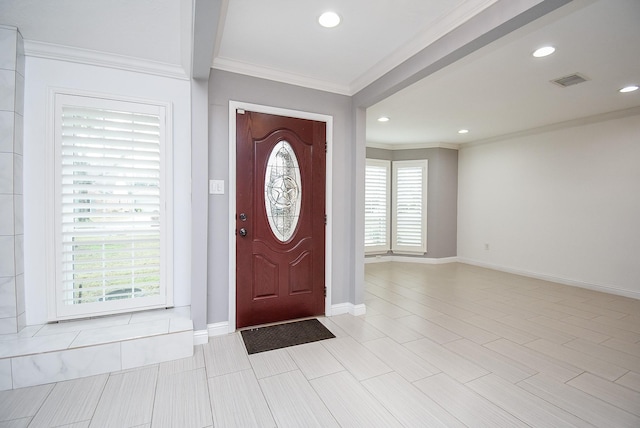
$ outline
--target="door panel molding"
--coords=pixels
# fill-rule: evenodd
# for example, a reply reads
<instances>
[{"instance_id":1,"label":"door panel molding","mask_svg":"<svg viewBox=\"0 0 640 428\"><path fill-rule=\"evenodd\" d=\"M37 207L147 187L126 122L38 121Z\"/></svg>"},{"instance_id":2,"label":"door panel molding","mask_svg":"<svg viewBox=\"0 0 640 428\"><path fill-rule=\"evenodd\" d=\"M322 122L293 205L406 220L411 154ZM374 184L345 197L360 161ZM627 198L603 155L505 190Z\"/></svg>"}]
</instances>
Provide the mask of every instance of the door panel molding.
<instances>
[{"instance_id":1,"label":"door panel molding","mask_svg":"<svg viewBox=\"0 0 640 428\"><path fill-rule=\"evenodd\" d=\"M327 219L325 231L325 284L327 290L325 300L325 315L331 315L332 267L331 257L332 251L332 161L333 117L328 115L235 101L229 101L229 195L229 224L228 228L229 236L229 285L228 330L233 333L236 329L236 238L235 234L236 226L236 174L237 170L236 159L236 110L242 110L318 121L326 123L326 136L327 144L325 180L325 208L327 215Z\"/></svg>"},{"instance_id":2,"label":"door panel molding","mask_svg":"<svg viewBox=\"0 0 640 428\"><path fill-rule=\"evenodd\" d=\"M236 211L247 214L245 220L237 218L236 257L236 328L247 327L325 314L324 278L325 270L325 166L326 122L243 110L236 114L236 161L238 170L236 176ZM297 267L293 280L297 290L308 289L309 293L291 292L290 264L305 251L313 255L313 260ZM272 298L264 299L262 292L255 294L252 290L260 292L273 276L274 271L279 273L273 285L279 289ZM273 263L254 263L258 254ZM303 267L309 268L309 272L300 272Z\"/></svg>"}]
</instances>

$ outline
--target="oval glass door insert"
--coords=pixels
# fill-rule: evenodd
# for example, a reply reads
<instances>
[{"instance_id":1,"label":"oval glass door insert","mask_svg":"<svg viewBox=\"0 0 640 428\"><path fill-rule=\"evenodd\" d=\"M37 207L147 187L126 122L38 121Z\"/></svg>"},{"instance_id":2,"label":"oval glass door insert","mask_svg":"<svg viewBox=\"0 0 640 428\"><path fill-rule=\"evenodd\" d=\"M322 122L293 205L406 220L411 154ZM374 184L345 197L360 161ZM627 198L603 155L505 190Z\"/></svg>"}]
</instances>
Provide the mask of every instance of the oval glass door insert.
<instances>
[{"instance_id":1,"label":"oval glass door insert","mask_svg":"<svg viewBox=\"0 0 640 428\"><path fill-rule=\"evenodd\" d=\"M298 223L300 212L302 191L301 186L301 177L298 162L292 147L288 142L283 140L276 144L269 157L265 174L265 202L266 214L272 231L279 241L286 242L292 237Z\"/></svg>"}]
</instances>

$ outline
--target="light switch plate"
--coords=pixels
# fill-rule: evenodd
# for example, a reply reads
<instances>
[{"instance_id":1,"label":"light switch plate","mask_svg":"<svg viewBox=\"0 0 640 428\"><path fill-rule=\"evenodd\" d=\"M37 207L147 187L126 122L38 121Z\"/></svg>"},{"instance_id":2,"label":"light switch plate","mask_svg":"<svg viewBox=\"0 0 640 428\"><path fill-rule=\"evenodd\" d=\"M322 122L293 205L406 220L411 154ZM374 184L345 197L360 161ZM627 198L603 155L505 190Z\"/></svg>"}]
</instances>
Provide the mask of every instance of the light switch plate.
<instances>
[{"instance_id":1,"label":"light switch plate","mask_svg":"<svg viewBox=\"0 0 640 428\"><path fill-rule=\"evenodd\" d=\"M223 194L225 193L224 188L224 180L209 180L209 193L212 194Z\"/></svg>"}]
</instances>

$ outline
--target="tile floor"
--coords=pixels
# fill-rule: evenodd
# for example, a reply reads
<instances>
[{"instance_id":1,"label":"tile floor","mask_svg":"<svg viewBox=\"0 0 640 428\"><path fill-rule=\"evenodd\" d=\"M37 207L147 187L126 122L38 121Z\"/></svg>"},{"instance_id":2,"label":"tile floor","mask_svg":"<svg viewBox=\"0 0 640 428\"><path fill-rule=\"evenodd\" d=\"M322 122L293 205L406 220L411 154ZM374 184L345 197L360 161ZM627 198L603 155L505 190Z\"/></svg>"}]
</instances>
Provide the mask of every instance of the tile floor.
<instances>
[{"instance_id":1,"label":"tile floor","mask_svg":"<svg viewBox=\"0 0 640 428\"><path fill-rule=\"evenodd\" d=\"M196 347L194 357L147 367L40 386L0 392L0 427L302 427L421 427L520 427L562 427L567 426L640 427L640 301L460 264L434 265L382 263L366 265L366 316L343 315L321 319L337 337L329 340L248 356L238 333L211 338L207 345Z\"/></svg>"}]
</instances>

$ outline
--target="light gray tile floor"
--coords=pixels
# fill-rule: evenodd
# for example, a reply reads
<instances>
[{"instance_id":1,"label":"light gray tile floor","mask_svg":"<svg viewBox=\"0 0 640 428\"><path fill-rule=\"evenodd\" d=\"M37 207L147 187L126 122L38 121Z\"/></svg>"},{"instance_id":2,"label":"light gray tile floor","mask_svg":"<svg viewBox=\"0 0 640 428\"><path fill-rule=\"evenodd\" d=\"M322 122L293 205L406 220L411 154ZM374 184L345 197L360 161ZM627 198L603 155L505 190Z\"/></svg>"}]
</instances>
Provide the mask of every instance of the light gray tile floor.
<instances>
[{"instance_id":1,"label":"light gray tile floor","mask_svg":"<svg viewBox=\"0 0 640 428\"><path fill-rule=\"evenodd\" d=\"M343 426L425 427L506 426L561 427L565 426L640 427L640 301L461 264L430 265L395 263L367 264L365 301L369 310L365 316L342 315L320 320L338 337L334 339L248 356L239 333L210 338L207 345L197 346L192 358L135 369L34 387L0 392L0 427L220 427L320 427Z\"/></svg>"}]
</instances>

